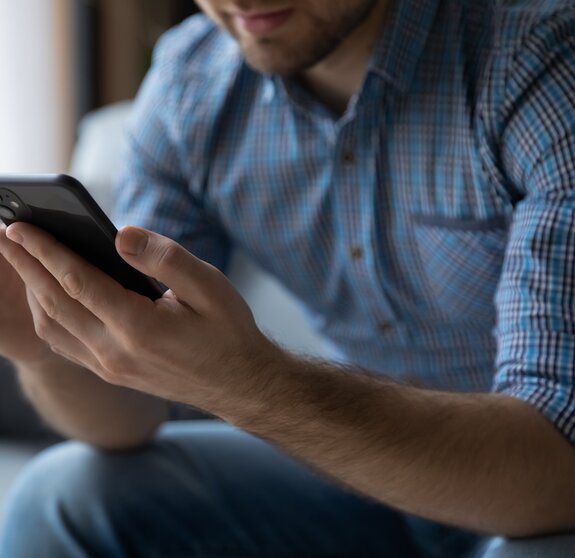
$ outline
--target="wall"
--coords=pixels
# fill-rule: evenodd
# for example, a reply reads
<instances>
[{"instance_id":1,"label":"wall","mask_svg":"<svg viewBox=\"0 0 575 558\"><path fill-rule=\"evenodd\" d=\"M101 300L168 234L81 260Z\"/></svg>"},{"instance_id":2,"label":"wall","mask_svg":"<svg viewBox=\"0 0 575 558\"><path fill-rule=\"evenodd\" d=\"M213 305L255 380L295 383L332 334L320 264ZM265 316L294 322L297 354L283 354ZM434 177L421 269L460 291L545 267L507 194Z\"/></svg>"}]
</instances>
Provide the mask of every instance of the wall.
<instances>
[{"instance_id":1,"label":"wall","mask_svg":"<svg viewBox=\"0 0 575 558\"><path fill-rule=\"evenodd\" d=\"M99 0L98 5L100 16L100 47L99 52L100 66L99 101L104 105L122 100L131 99L136 93L148 67L155 42L164 31L198 10L192 0Z\"/></svg>"},{"instance_id":2,"label":"wall","mask_svg":"<svg viewBox=\"0 0 575 558\"><path fill-rule=\"evenodd\" d=\"M99 97L101 104L106 105L110 103L132 98L136 93L146 69L146 58L145 54L146 34L144 26L145 20L140 0L100 0L100 86Z\"/></svg>"},{"instance_id":3,"label":"wall","mask_svg":"<svg viewBox=\"0 0 575 558\"><path fill-rule=\"evenodd\" d=\"M67 168L74 137L74 115L72 73L73 69L72 20L72 0L0 0L0 172L58 172Z\"/></svg>"}]
</instances>

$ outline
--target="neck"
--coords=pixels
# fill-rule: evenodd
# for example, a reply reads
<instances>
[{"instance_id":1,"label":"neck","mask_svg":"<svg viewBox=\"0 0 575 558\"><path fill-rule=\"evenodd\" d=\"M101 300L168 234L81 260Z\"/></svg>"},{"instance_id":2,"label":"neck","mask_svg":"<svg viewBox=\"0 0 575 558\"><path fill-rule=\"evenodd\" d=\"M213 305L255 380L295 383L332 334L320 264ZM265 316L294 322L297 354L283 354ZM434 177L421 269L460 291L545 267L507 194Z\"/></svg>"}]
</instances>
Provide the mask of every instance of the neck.
<instances>
[{"instance_id":1,"label":"neck","mask_svg":"<svg viewBox=\"0 0 575 558\"><path fill-rule=\"evenodd\" d=\"M351 99L360 89L374 48L388 19L390 0L380 0L366 19L326 58L302 74L303 83L328 106L338 114L344 113Z\"/></svg>"}]
</instances>

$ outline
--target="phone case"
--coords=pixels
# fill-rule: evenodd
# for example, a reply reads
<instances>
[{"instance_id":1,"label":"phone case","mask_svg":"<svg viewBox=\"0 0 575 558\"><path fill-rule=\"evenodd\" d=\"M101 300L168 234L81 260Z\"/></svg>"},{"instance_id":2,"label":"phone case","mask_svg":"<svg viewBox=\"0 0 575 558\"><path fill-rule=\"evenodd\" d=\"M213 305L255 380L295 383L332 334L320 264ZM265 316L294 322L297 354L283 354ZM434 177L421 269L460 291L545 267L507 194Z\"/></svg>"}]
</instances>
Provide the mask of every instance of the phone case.
<instances>
[{"instance_id":1,"label":"phone case","mask_svg":"<svg viewBox=\"0 0 575 558\"><path fill-rule=\"evenodd\" d=\"M116 228L81 183L72 177L62 175L51 175L0 176L0 218L8 225L17 221L27 222L45 230L66 246L112 277L125 287L154 300L162 296L165 289L159 282L146 276L126 263L118 254L115 247Z\"/></svg>"}]
</instances>

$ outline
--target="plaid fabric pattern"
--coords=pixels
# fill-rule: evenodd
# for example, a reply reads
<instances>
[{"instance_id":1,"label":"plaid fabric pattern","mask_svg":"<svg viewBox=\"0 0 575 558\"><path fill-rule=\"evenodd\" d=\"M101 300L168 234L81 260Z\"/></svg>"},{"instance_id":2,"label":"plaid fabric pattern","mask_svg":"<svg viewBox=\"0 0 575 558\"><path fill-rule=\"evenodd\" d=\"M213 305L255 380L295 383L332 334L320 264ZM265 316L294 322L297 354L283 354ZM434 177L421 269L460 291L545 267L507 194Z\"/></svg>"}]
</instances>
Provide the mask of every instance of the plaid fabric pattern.
<instances>
[{"instance_id":1,"label":"plaid fabric pattern","mask_svg":"<svg viewBox=\"0 0 575 558\"><path fill-rule=\"evenodd\" d=\"M336 358L399 379L437 389L504 392L533 404L575 443L574 363L575 359L575 219L575 8L571 0L484 2L460 0L399 0L374 53L362 88L343 117L335 116L294 81L255 73L245 65L235 42L199 15L166 34L157 48L154 65L139 94L131 124L123 175L118 184L116 222L139 224L176 239L199 256L224 269L234 246L242 248L300 298L314 323L337 350Z\"/></svg>"}]
</instances>

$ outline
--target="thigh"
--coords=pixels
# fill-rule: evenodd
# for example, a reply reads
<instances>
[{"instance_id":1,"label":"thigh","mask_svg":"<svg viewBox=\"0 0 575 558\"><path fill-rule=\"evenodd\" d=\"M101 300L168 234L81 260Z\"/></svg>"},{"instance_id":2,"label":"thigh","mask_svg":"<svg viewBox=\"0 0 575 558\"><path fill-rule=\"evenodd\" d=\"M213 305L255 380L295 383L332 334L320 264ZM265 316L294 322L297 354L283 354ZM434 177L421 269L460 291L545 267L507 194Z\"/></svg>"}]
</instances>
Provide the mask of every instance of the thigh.
<instances>
[{"instance_id":1,"label":"thigh","mask_svg":"<svg viewBox=\"0 0 575 558\"><path fill-rule=\"evenodd\" d=\"M172 423L162 430L152 449L158 470L149 475L146 499L147 514L162 516L164 541L155 541L161 548L169 548L174 540L178 540L178 549L184 549L182 556L220 557L305 558L325 557L376 558L418 556L402 515L329 482L290 458L277 448L239 430L219 422L205 421L193 423ZM148 507L151 501L155 509Z\"/></svg>"},{"instance_id":2,"label":"thigh","mask_svg":"<svg viewBox=\"0 0 575 558\"><path fill-rule=\"evenodd\" d=\"M462 557L478 543L477 536L400 513L331 482L291 458L279 449L246 433L220 422L205 421L192 423L172 423L162 430L155 445L155 454L169 471L172 483L165 483L166 475L154 475L154 485L147 490L156 494L152 500L171 512L169 517L163 512L167 526L161 531L167 533L176 528L170 539L179 539L191 556L213 557L312 558L372 558L429 558Z\"/></svg>"},{"instance_id":3,"label":"thigh","mask_svg":"<svg viewBox=\"0 0 575 558\"><path fill-rule=\"evenodd\" d=\"M68 443L47 452L33 463L17 484L12 495L0 550L11 557L82 558L105 556L109 558L249 558L387 558L430 558L459 557L478 541L474 536L401 514L325 480L269 444L220 422L201 421L169 424L161 430L153 444L143 450L113 454L100 452L78 443Z\"/></svg>"}]
</instances>

